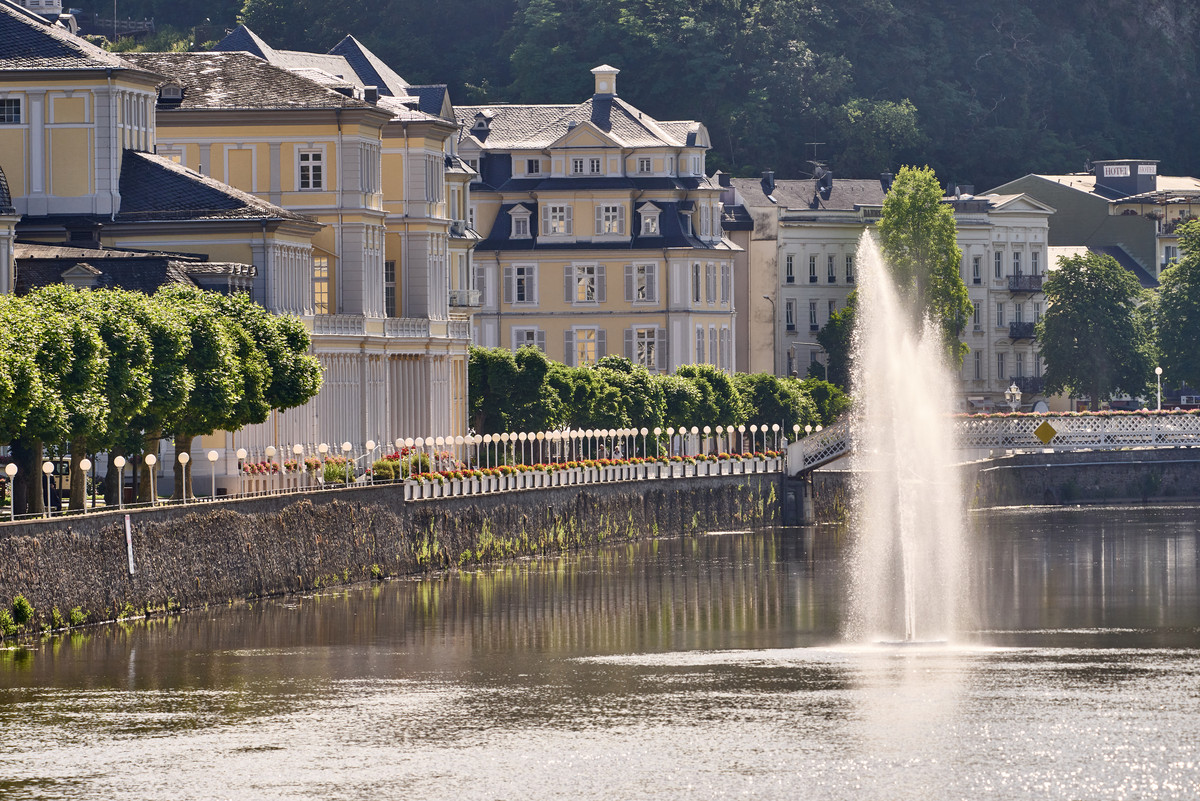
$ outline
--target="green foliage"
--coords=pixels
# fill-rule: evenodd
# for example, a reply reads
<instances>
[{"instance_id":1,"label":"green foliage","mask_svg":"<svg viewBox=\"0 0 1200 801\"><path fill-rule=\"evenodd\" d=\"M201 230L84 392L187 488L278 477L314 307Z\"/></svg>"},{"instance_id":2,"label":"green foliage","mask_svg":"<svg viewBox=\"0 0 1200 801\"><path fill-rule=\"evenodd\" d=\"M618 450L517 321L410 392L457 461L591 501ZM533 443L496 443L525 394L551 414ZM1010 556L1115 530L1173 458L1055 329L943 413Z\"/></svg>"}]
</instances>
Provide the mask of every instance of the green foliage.
<instances>
[{"instance_id":1,"label":"green foliage","mask_svg":"<svg viewBox=\"0 0 1200 801\"><path fill-rule=\"evenodd\" d=\"M1175 386L1187 385L1194 387L1200 386L1200 349L1196 345L1196 325L1200 318L1200 222L1193 221L1177 229L1181 254L1177 263L1162 273L1156 315L1158 346L1162 356L1163 379Z\"/></svg>"},{"instance_id":2,"label":"green foliage","mask_svg":"<svg viewBox=\"0 0 1200 801\"><path fill-rule=\"evenodd\" d=\"M856 315L857 290L849 293L845 307L832 313L827 324L820 329L816 336L817 341L825 351L826 361L824 373L816 377L828 381L844 390L850 390L853 346Z\"/></svg>"},{"instance_id":3,"label":"green foliage","mask_svg":"<svg viewBox=\"0 0 1200 801\"><path fill-rule=\"evenodd\" d=\"M1085 255L1060 258L1058 268L1050 272L1043 285L1047 300L1047 311L1037 327L1038 346L1045 363L1045 390L1048 395L1066 391L1074 395L1088 395L1096 405L1121 391L1136 396L1144 392L1152 379L1153 347L1149 327L1149 307L1141 308L1147 297L1136 278L1109 256L1090 252Z\"/></svg>"},{"instance_id":4,"label":"green foliage","mask_svg":"<svg viewBox=\"0 0 1200 801\"><path fill-rule=\"evenodd\" d=\"M34 610L31 604L22 594L18 594L14 598L11 605L11 616L14 623L18 626L22 627L27 625L34 619Z\"/></svg>"},{"instance_id":5,"label":"green foliage","mask_svg":"<svg viewBox=\"0 0 1200 801\"><path fill-rule=\"evenodd\" d=\"M942 201L943 192L933 171L928 168L902 167L885 198L878 229L882 251L902 298L918 320L927 316L940 327L947 352L953 366L959 368L968 347L958 339L972 310L967 290L960 273L961 252L956 243L956 224L952 208Z\"/></svg>"}]
</instances>

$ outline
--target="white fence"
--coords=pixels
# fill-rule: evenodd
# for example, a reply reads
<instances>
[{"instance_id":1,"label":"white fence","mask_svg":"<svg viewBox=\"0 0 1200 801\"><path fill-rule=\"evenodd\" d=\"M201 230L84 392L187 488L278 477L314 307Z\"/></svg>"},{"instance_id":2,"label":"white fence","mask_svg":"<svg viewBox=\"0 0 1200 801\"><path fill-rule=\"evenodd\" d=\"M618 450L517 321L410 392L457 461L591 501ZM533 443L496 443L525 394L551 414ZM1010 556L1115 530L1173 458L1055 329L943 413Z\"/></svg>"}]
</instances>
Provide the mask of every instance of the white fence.
<instances>
[{"instance_id":1,"label":"white fence","mask_svg":"<svg viewBox=\"0 0 1200 801\"><path fill-rule=\"evenodd\" d=\"M995 450L1022 452L1129 449L1135 448L1200 446L1200 413L1165 412L985 415L953 417L951 421L959 448L982 457ZM789 446L788 459L791 473L807 472L846 455L853 449L853 437L849 421L842 421L818 433L801 439Z\"/></svg>"}]
</instances>

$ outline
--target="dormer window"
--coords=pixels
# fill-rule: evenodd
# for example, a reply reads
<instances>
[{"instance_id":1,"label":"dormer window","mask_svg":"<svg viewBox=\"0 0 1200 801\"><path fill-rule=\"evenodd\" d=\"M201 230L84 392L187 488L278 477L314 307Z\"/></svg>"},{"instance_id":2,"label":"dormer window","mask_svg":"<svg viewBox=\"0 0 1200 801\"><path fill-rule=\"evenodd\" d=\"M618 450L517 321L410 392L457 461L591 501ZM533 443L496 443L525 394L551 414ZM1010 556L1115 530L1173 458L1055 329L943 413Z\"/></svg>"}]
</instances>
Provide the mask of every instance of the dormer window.
<instances>
[{"instance_id":1,"label":"dormer window","mask_svg":"<svg viewBox=\"0 0 1200 801\"><path fill-rule=\"evenodd\" d=\"M526 239L530 238L530 223L531 211L524 206L518 205L513 208L509 213L511 224L511 238L516 239Z\"/></svg>"}]
</instances>

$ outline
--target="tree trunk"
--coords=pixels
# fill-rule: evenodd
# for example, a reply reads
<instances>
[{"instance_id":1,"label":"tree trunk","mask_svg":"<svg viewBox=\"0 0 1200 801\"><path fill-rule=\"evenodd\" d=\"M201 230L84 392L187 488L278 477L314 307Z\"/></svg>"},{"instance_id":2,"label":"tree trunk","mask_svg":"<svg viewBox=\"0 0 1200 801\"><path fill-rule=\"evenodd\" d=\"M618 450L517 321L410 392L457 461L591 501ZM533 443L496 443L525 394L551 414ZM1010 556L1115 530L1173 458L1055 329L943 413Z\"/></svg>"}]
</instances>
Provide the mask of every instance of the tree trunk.
<instances>
[{"instance_id":1,"label":"tree trunk","mask_svg":"<svg viewBox=\"0 0 1200 801\"><path fill-rule=\"evenodd\" d=\"M118 470L113 464L113 460L118 456L124 456L123 449L114 447L108 454L108 466L104 481L104 496L106 506L117 507L120 503L123 490L123 470Z\"/></svg>"},{"instance_id":2,"label":"tree trunk","mask_svg":"<svg viewBox=\"0 0 1200 801\"><path fill-rule=\"evenodd\" d=\"M71 441L70 481L68 510L83 510L85 505L88 474L80 468L80 462L86 455L86 444L82 437Z\"/></svg>"},{"instance_id":3,"label":"tree trunk","mask_svg":"<svg viewBox=\"0 0 1200 801\"><path fill-rule=\"evenodd\" d=\"M175 435L174 446L176 457L173 464L175 488L171 499L194 498L194 493L192 487L193 470L194 464L190 460L186 466L179 463L178 455L182 453L191 453L193 440L192 436ZM186 489L186 495L183 494Z\"/></svg>"}]
</instances>

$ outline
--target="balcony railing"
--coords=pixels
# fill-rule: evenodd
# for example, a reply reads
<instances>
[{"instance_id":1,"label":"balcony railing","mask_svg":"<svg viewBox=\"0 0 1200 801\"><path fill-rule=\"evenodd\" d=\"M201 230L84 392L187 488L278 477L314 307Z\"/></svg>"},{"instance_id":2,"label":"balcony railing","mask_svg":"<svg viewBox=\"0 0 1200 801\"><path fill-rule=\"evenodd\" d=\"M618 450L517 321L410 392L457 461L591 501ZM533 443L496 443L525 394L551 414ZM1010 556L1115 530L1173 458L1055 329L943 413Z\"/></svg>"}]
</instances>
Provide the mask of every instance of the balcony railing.
<instances>
[{"instance_id":1,"label":"balcony railing","mask_svg":"<svg viewBox=\"0 0 1200 801\"><path fill-rule=\"evenodd\" d=\"M477 307L481 306L481 291L477 289L456 289L450 290L449 299L449 305L452 307Z\"/></svg>"},{"instance_id":2,"label":"balcony railing","mask_svg":"<svg viewBox=\"0 0 1200 801\"><path fill-rule=\"evenodd\" d=\"M1009 325L1009 338L1014 340L1023 339L1033 339L1035 336L1035 323L1031 322L1011 322Z\"/></svg>"},{"instance_id":3,"label":"balcony railing","mask_svg":"<svg viewBox=\"0 0 1200 801\"><path fill-rule=\"evenodd\" d=\"M1016 385L1020 390L1025 398L1031 395L1037 395L1044 394L1044 389L1045 383L1043 377L1024 376L1010 377L1010 382Z\"/></svg>"},{"instance_id":4,"label":"balcony railing","mask_svg":"<svg viewBox=\"0 0 1200 801\"><path fill-rule=\"evenodd\" d=\"M1008 287L1010 292L1041 292L1043 275L1008 275Z\"/></svg>"}]
</instances>

